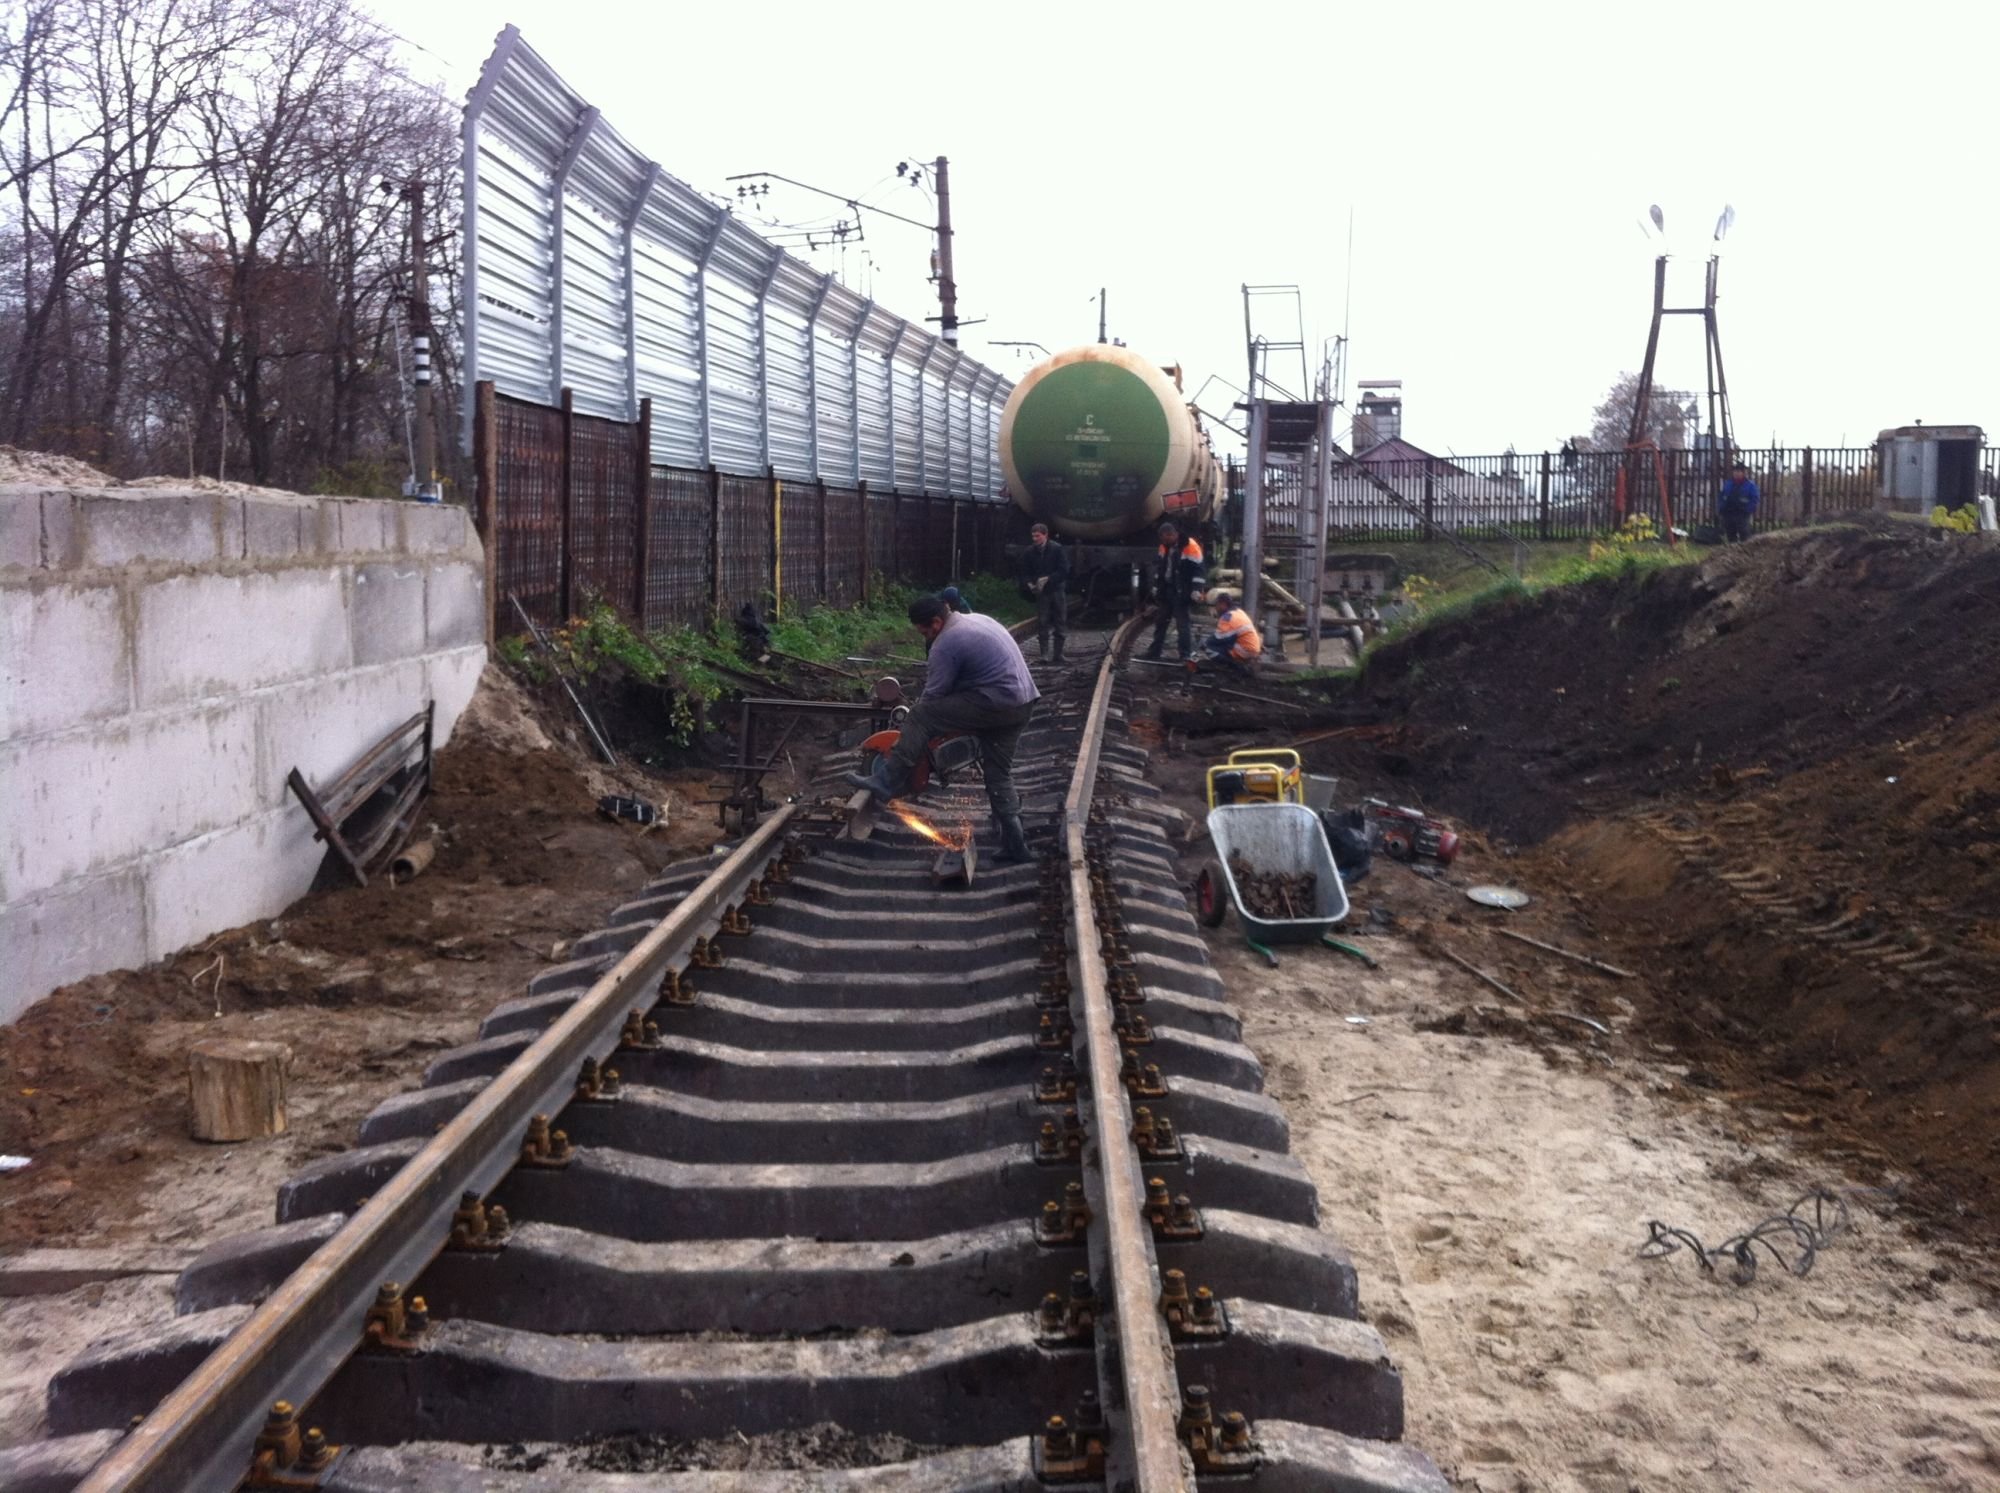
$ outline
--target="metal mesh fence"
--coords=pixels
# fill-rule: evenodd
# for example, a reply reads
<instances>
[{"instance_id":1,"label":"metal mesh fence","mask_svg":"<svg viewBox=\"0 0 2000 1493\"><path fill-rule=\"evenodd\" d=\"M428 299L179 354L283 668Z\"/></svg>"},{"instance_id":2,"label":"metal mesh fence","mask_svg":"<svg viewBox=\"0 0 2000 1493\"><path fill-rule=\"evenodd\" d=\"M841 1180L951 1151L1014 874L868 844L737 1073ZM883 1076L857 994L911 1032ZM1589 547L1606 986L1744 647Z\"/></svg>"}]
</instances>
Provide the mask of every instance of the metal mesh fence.
<instances>
[{"instance_id":1,"label":"metal mesh fence","mask_svg":"<svg viewBox=\"0 0 2000 1493\"><path fill-rule=\"evenodd\" d=\"M867 502L867 534L870 574L893 580L896 574L897 522L897 505L894 493L870 491Z\"/></svg>"},{"instance_id":2,"label":"metal mesh fence","mask_svg":"<svg viewBox=\"0 0 2000 1493\"><path fill-rule=\"evenodd\" d=\"M720 573L717 599L721 609L732 613L746 601L754 601L763 609L772 586L771 551L773 514L770 488L766 479L723 475L720 480L716 519L718 528L717 551Z\"/></svg>"},{"instance_id":3,"label":"metal mesh fence","mask_svg":"<svg viewBox=\"0 0 2000 1493\"><path fill-rule=\"evenodd\" d=\"M637 529L636 486L637 459L632 426L580 414L571 421L569 467L570 517L567 529L571 545L572 609L581 610L589 598L599 598L629 612L634 591Z\"/></svg>"},{"instance_id":4,"label":"metal mesh fence","mask_svg":"<svg viewBox=\"0 0 2000 1493\"><path fill-rule=\"evenodd\" d=\"M501 500L496 509L495 596L491 599L506 631L516 626L508 595L513 594L538 623L554 626L564 621L561 591L562 557L562 411L500 398L496 411L497 434L494 461Z\"/></svg>"},{"instance_id":5,"label":"metal mesh fence","mask_svg":"<svg viewBox=\"0 0 2000 1493\"><path fill-rule=\"evenodd\" d=\"M926 551L928 530L925 501L921 496L899 494L897 521L897 567L894 578L912 585L922 585L921 578L932 570L931 558Z\"/></svg>"},{"instance_id":6,"label":"metal mesh fence","mask_svg":"<svg viewBox=\"0 0 2000 1493\"><path fill-rule=\"evenodd\" d=\"M867 568L864 540L865 515L860 491L854 488L825 487L823 499L823 517L827 571L826 603L836 606L851 606L861 601Z\"/></svg>"},{"instance_id":7,"label":"metal mesh fence","mask_svg":"<svg viewBox=\"0 0 2000 1493\"><path fill-rule=\"evenodd\" d=\"M653 468L649 480L650 517L643 626L649 629L672 625L700 626L706 619L710 604L711 494L708 472L673 468Z\"/></svg>"},{"instance_id":8,"label":"metal mesh fence","mask_svg":"<svg viewBox=\"0 0 2000 1493\"><path fill-rule=\"evenodd\" d=\"M953 557L955 503L925 499L927 540L924 553L926 564L924 574L913 579L914 584L928 588L943 587L955 572Z\"/></svg>"},{"instance_id":9,"label":"metal mesh fence","mask_svg":"<svg viewBox=\"0 0 2000 1493\"><path fill-rule=\"evenodd\" d=\"M780 548L781 570L778 594L785 610L808 608L823 601L825 593L824 575L827 559L824 550L824 498L820 484L813 482L783 482L780 505Z\"/></svg>"}]
</instances>

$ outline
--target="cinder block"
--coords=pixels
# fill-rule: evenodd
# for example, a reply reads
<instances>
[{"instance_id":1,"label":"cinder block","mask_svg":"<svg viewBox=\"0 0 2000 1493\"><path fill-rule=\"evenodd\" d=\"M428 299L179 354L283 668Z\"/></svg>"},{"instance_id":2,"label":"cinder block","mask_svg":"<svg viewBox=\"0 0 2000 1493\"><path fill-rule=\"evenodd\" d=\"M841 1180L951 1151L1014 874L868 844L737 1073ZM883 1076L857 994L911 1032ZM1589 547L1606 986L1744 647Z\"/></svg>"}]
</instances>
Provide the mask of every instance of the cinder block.
<instances>
[{"instance_id":1,"label":"cinder block","mask_svg":"<svg viewBox=\"0 0 2000 1493\"><path fill-rule=\"evenodd\" d=\"M453 505L416 502L402 502L395 505L401 523L403 551L412 555L451 554L461 552L471 527L465 509Z\"/></svg>"},{"instance_id":2,"label":"cinder block","mask_svg":"<svg viewBox=\"0 0 2000 1493\"><path fill-rule=\"evenodd\" d=\"M64 570L78 568L83 564L82 547L82 526L79 516L82 500L74 494L61 492L44 492L41 498L41 564L47 569Z\"/></svg>"},{"instance_id":3,"label":"cinder block","mask_svg":"<svg viewBox=\"0 0 2000 1493\"><path fill-rule=\"evenodd\" d=\"M177 845L148 861L144 873L149 960L162 959L216 932L277 915L309 890L325 847L310 840L310 825L303 809L294 805L288 810L272 810L246 822ZM305 838L286 832L288 815L308 824Z\"/></svg>"},{"instance_id":4,"label":"cinder block","mask_svg":"<svg viewBox=\"0 0 2000 1493\"><path fill-rule=\"evenodd\" d=\"M131 710L131 668L119 589L112 585L81 586L64 583L46 586L11 585L0 588L0 740L10 740L66 728Z\"/></svg>"},{"instance_id":5,"label":"cinder block","mask_svg":"<svg viewBox=\"0 0 2000 1493\"><path fill-rule=\"evenodd\" d=\"M366 665L420 656L425 650L425 574L417 563L390 561L355 566L351 599L352 658L355 665Z\"/></svg>"},{"instance_id":6,"label":"cinder block","mask_svg":"<svg viewBox=\"0 0 2000 1493\"><path fill-rule=\"evenodd\" d=\"M249 701L23 740L0 746L0 896L10 902L39 894L86 873L117 867L136 857L246 819L258 808L256 707Z\"/></svg>"},{"instance_id":7,"label":"cinder block","mask_svg":"<svg viewBox=\"0 0 2000 1493\"><path fill-rule=\"evenodd\" d=\"M387 500L343 499L334 501L329 505L336 511L339 528L338 552L345 554L375 554L392 552L398 547L399 537L395 503Z\"/></svg>"},{"instance_id":8,"label":"cinder block","mask_svg":"<svg viewBox=\"0 0 2000 1493\"><path fill-rule=\"evenodd\" d=\"M41 537L41 493L32 490L0 492L0 567L40 568L42 562Z\"/></svg>"},{"instance_id":9,"label":"cinder block","mask_svg":"<svg viewBox=\"0 0 2000 1493\"><path fill-rule=\"evenodd\" d=\"M142 878L136 869L128 868L103 876L82 879L41 896L0 906L0 1023L10 1022L49 991L104 970L135 967L146 962L145 904Z\"/></svg>"},{"instance_id":10,"label":"cinder block","mask_svg":"<svg viewBox=\"0 0 2000 1493\"><path fill-rule=\"evenodd\" d=\"M414 659L286 686L263 693L255 703L258 714L258 778L261 802L273 808L295 802L285 787L287 775L295 766L312 786L319 787L347 769L388 730L422 710L429 695L426 660ZM301 809L292 828L301 827L309 841L312 827Z\"/></svg>"},{"instance_id":11,"label":"cinder block","mask_svg":"<svg viewBox=\"0 0 2000 1493\"><path fill-rule=\"evenodd\" d=\"M241 575L202 574L169 578L144 587L139 594L135 641L136 698L140 709L244 691L347 668L351 660L347 599L338 571L298 568Z\"/></svg>"},{"instance_id":12,"label":"cinder block","mask_svg":"<svg viewBox=\"0 0 2000 1493\"><path fill-rule=\"evenodd\" d=\"M483 566L455 561L434 565L429 571L426 609L428 646L434 650L484 643L486 634L486 602Z\"/></svg>"},{"instance_id":13,"label":"cinder block","mask_svg":"<svg viewBox=\"0 0 2000 1493\"><path fill-rule=\"evenodd\" d=\"M159 493L140 497L89 494L78 499L78 514L84 531L83 558L90 565L114 566L143 562L195 566L241 557L243 550L242 500L219 495Z\"/></svg>"},{"instance_id":14,"label":"cinder block","mask_svg":"<svg viewBox=\"0 0 2000 1493\"><path fill-rule=\"evenodd\" d=\"M303 554L333 556L340 554L340 503L336 500L317 498L307 502L302 518L301 542Z\"/></svg>"},{"instance_id":15,"label":"cinder block","mask_svg":"<svg viewBox=\"0 0 2000 1493\"><path fill-rule=\"evenodd\" d=\"M250 560L283 559L297 556L301 550L307 504L278 500L250 499L244 504L245 557Z\"/></svg>"},{"instance_id":16,"label":"cinder block","mask_svg":"<svg viewBox=\"0 0 2000 1493\"><path fill-rule=\"evenodd\" d=\"M431 655L426 661L429 696L436 704L433 723L435 748L441 748L449 739L458 719L470 702L477 688L487 661L486 649L482 644Z\"/></svg>"}]
</instances>

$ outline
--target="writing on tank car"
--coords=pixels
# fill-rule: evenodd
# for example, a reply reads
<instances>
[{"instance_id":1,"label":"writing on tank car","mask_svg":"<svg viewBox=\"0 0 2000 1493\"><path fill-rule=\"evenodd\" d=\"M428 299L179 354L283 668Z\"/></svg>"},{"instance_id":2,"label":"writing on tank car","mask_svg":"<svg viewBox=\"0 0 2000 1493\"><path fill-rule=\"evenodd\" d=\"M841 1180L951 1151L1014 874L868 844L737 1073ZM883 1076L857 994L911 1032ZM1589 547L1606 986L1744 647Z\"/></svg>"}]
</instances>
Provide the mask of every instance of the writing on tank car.
<instances>
[{"instance_id":1,"label":"writing on tank car","mask_svg":"<svg viewBox=\"0 0 2000 1493\"><path fill-rule=\"evenodd\" d=\"M1212 521L1224 497L1224 481L1206 434L1178 384L1178 370L1164 370L1124 347L1091 343L1059 353L1032 369L1014 388L1002 417L998 448L1009 491L1018 506L1065 538L1112 541L1142 534L1168 513L1193 525Z\"/></svg>"}]
</instances>

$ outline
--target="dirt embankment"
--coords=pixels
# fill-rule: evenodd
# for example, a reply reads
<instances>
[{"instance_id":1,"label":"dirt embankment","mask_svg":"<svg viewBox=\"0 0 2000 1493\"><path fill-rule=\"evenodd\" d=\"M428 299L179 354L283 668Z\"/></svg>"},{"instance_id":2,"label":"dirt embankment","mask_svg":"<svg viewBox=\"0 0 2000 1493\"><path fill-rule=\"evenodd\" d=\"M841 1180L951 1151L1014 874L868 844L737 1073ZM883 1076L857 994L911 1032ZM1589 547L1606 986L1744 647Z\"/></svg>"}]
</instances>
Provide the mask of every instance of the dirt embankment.
<instances>
[{"instance_id":1,"label":"dirt embankment","mask_svg":"<svg viewBox=\"0 0 2000 1493\"><path fill-rule=\"evenodd\" d=\"M1393 747L1334 741L1313 750L1323 766L1413 797L1521 849L1523 873L1573 892L1577 912L1649 975L1637 1034L1673 1046L1735 1098L1757 1103L1871 1171L1909 1178L1913 1199L1931 1219L1990 1241L2000 1234L2000 800L2000 713L1990 665L2000 647L2000 548L1880 522L1768 537L1687 567L1510 602L1416 635L1376 655L1362 686L1404 724Z\"/></svg>"},{"instance_id":2,"label":"dirt embankment","mask_svg":"<svg viewBox=\"0 0 2000 1493\"><path fill-rule=\"evenodd\" d=\"M31 1156L34 1166L0 1182L0 1246L100 1244L122 1239L191 1244L268 1217L272 1186L312 1157L351 1144L357 1122L376 1101L412 1084L431 1050L468 1039L485 1011L521 990L527 978L667 862L705 849L716 833L706 771L613 778L594 766L508 678L493 669L436 765L436 792L426 812L441 846L430 870L407 886L342 884L310 895L278 918L232 930L149 968L107 973L54 992L0 1031L0 1151ZM206 1147L187 1138L185 1047L209 1035L282 1040L295 1051L290 1133L249 1147ZM614 790L668 802L671 824L648 832L596 816L596 797Z\"/></svg>"}]
</instances>

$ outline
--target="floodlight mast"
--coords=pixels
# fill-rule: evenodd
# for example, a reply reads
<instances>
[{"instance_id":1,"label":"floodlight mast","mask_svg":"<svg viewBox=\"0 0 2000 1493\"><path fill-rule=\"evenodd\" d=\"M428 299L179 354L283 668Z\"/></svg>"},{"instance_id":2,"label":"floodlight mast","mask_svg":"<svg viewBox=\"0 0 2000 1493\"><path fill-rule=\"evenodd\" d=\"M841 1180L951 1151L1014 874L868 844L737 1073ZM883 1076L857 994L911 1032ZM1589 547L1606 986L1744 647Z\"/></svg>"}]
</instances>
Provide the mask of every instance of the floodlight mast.
<instances>
[{"instance_id":1,"label":"floodlight mast","mask_svg":"<svg viewBox=\"0 0 2000 1493\"><path fill-rule=\"evenodd\" d=\"M1649 433L1649 416L1662 318L1666 315L1697 315L1703 318L1708 438L1710 454L1734 452L1733 421L1719 339L1717 311L1720 250L1712 251L1707 260L1703 304L1693 307L1665 306L1666 252L1655 258L1653 306L1647 342L1627 437L1625 459L1619 474L1616 507L1621 519L1640 476L1640 453L1649 447L1658 450ZM1734 207L1726 204L1716 221L1712 242L1718 246L1735 221ZM1654 227L1664 240L1664 216L1656 203L1647 212Z\"/></svg>"}]
</instances>

